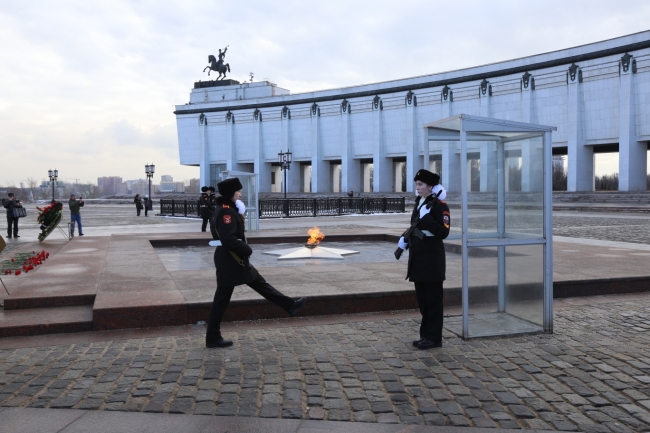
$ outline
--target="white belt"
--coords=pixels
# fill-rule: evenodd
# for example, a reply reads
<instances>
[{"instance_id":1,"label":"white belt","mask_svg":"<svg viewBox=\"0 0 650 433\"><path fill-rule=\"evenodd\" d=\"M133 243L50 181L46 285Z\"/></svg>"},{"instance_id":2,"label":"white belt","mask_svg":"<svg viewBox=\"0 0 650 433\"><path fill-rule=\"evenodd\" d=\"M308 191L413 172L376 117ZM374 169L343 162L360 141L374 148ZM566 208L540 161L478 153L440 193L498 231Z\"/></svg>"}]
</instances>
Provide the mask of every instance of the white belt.
<instances>
[{"instance_id":1,"label":"white belt","mask_svg":"<svg viewBox=\"0 0 650 433\"><path fill-rule=\"evenodd\" d=\"M433 237L434 235L434 234L427 230L421 230L424 235L427 236Z\"/></svg>"},{"instance_id":2,"label":"white belt","mask_svg":"<svg viewBox=\"0 0 650 433\"><path fill-rule=\"evenodd\" d=\"M212 240L214 241L210 241L209 244L211 246L216 246L214 247L222 246L222 242L219 240ZM240 241L242 240L240 239L239 239Z\"/></svg>"}]
</instances>

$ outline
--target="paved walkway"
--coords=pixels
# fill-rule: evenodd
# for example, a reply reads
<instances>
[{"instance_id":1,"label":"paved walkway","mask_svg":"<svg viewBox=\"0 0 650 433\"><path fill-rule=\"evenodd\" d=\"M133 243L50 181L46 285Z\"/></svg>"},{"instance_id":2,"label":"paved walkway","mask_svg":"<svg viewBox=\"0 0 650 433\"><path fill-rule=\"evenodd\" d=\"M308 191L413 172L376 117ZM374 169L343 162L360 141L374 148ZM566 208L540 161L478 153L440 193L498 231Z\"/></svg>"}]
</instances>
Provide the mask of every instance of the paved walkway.
<instances>
[{"instance_id":1,"label":"paved walkway","mask_svg":"<svg viewBox=\"0 0 650 433\"><path fill-rule=\"evenodd\" d=\"M414 311L388 314L310 318L227 324L224 332L237 343L225 350L203 348L204 326L55 335L0 339L0 431L89 431L147 431L390 431L480 431L484 428L557 430L595 432L650 432L650 318L650 294L556 300L555 334L528 337L462 341L446 330L444 348L427 351L414 350L409 341L417 334L418 316ZM647 255L646 241L650 238L649 215L554 213L555 232L594 249L594 255L624 271L619 257L601 248L627 248L630 255ZM197 231L198 221L125 217L123 207L109 215L99 206L84 213L85 230L89 237L142 232L172 233ZM401 215L262 221L263 230L278 233L290 224L292 228L318 226L355 229L371 226L398 230L409 216ZM9 248L32 241L39 229L24 224L19 241L13 240Z\"/></svg>"},{"instance_id":2,"label":"paved walkway","mask_svg":"<svg viewBox=\"0 0 650 433\"><path fill-rule=\"evenodd\" d=\"M521 430L461 428L463 427L440 427L386 424L381 425L364 423L300 420L247 418L224 416L218 417L198 415L131 413L122 413L99 411L12 408L10 409L0 408L0 433L19 433L26 432L51 433L100 432L122 433L159 433L163 432L206 433L319 433L326 431L332 433L491 433L513 433Z\"/></svg>"},{"instance_id":3,"label":"paved walkway","mask_svg":"<svg viewBox=\"0 0 650 433\"><path fill-rule=\"evenodd\" d=\"M528 337L462 341L445 330L444 348L426 351L415 350L409 342L417 335L418 315L412 312L390 315L348 316L307 323L293 320L230 324L224 335L236 342L228 349L205 349L203 327L185 327L186 333L113 339L89 342L80 334L80 341L30 348L29 338L13 340L27 342L20 348L0 350L0 407L79 409L133 412L230 416L285 420L315 420L464 427L602 432L650 432L650 294L566 300L556 307L555 334ZM2 411L0 419L15 413ZM131 414L123 420L138 421ZM290 428L301 428L297 422Z\"/></svg>"}]
</instances>

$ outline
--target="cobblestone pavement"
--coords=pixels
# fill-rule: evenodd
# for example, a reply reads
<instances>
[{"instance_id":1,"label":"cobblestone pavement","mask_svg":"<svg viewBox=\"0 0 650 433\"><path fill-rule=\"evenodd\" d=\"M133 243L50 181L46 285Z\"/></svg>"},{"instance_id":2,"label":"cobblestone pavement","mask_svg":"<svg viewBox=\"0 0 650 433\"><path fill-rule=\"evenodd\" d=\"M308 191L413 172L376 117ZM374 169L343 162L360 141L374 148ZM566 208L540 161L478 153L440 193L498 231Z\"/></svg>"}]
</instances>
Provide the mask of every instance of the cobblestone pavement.
<instances>
[{"instance_id":1,"label":"cobblestone pavement","mask_svg":"<svg viewBox=\"0 0 650 433\"><path fill-rule=\"evenodd\" d=\"M224 334L236 343L229 349L205 349L202 334L88 343L0 351L0 406L205 414L271 418L303 418L368 422L392 422L437 425L539 429L593 432L650 432L650 296L641 296L632 301L614 299L603 305L574 306L556 311L555 334L509 338L463 341L445 330L444 348L419 352L409 341L417 334L417 316L326 325L245 329Z\"/></svg>"}]
</instances>

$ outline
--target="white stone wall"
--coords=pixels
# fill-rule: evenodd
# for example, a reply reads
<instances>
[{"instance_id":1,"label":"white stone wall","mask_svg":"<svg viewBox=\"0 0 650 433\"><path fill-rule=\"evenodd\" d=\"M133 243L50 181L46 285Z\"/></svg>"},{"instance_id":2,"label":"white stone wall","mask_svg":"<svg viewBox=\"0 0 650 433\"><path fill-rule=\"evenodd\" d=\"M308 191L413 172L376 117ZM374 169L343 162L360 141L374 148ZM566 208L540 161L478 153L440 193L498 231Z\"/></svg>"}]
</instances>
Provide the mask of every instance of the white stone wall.
<instances>
[{"instance_id":1,"label":"white stone wall","mask_svg":"<svg viewBox=\"0 0 650 433\"><path fill-rule=\"evenodd\" d=\"M304 173L311 173L313 192L330 192L339 187L330 163L342 165L341 191L369 190L369 168L361 165L361 160L373 160L375 193L400 190L395 161L406 159L407 180L424 164L424 124L460 113L554 126L553 147L568 148L569 191L593 189L593 153L597 146L618 144L620 156L619 176L622 190L645 189L646 160L644 156L650 135L650 31L615 39L560 51L457 71L374 84L293 95L271 83L265 82L192 90L189 104L176 106L180 164L202 166L201 184L208 183L203 167L222 162L230 169L251 169L260 173L260 192L272 191L270 171L279 151L292 150L294 166L287 174L288 192L304 191L309 181ZM443 182L450 192L457 190L457 144L431 143L430 154L442 159ZM510 70L556 60L558 64L530 69L529 86L523 86L523 72L507 74ZM646 44L631 52L629 71L621 67L625 47L632 43ZM594 57L577 61L576 76L571 80L569 69L573 62L561 63L577 54ZM487 73L491 93L481 94L481 80L464 78ZM443 86L427 87L427 83L452 80L447 101L443 97ZM470 143L470 152L482 152L482 160L490 155L484 143ZM490 176L481 174L481 191L488 191ZM300 162L311 162L311 171L300 167ZM201 125L198 118L203 112L208 126ZM409 104L407 95L410 89L413 100ZM491 167L487 158L480 166ZM407 182L407 190L412 192L412 182Z\"/></svg>"}]
</instances>

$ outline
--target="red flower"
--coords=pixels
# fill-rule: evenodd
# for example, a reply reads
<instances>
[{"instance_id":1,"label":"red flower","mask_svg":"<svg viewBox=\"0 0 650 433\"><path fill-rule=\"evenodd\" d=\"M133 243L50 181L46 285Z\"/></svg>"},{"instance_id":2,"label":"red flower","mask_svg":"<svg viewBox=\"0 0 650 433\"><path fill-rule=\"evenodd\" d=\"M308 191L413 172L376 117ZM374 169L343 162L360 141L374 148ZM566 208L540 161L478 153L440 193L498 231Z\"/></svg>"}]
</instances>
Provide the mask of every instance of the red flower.
<instances>
[{"instance_id":1,"label":"red flower","mask_svg":"<svg viewBox=\"0 0 650 433\"><path fill-rule=\"evenodd\" d=\"M15 259L13 258L12 257L11 262L15 262Z\"/></svg>"},{"instance_id":2,"label":"red flower","mask_svg":"<svg viewBox=\"0 0 650 433\"><path fill-rule=\"evenodd\" d=\"M21 271L20 270L16 270L15 273L15 275L20 275L21 273Z\"/></svg>"}]
</instances>

